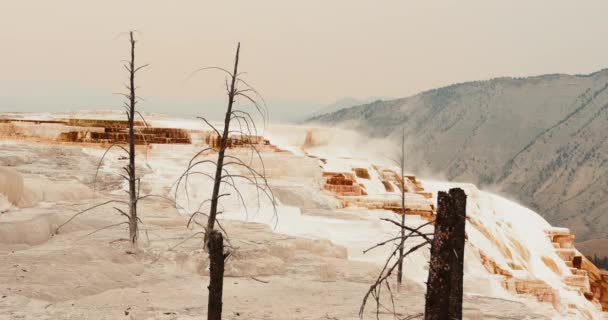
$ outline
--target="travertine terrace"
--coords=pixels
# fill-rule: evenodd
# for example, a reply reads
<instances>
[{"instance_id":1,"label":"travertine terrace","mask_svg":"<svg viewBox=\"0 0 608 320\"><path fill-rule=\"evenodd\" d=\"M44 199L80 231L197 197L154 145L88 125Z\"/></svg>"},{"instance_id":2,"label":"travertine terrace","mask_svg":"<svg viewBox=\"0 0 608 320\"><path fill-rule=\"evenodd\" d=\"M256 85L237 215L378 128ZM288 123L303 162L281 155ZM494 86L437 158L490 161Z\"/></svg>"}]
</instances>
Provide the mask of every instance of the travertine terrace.
<instances>
[{"instance_id":1,"label":"travertine terrace","mask_svg":"<svg viewBox=\"0 0 608 320\"><path fill-rule=\"evenodd\" d=\"M410 175L406 176L404 183L398 174L391 169L373 166L374 175L379 177L386 192L394 196L390 197L378 197L370 196L366 191L366 180L372 180L367 168L353 168L353 172L324 172L325 183L324 189L329 191L342 201L344 206L352 206L370 209L378 209L389 210L398 213L402 213L403 209L401 205L400 195L395 197L405 185L406 207L404 213L410 215L417 215L427 219L431 219L433 215L434 206L431 200L432 194L424 191L422 187L421 182L417 180L415 176Z\"/></svg>"},{"instance_id":2,"label":"travertine terrace","mask_svg":"<svg viewBox=\"0 0 608 320\"><path fill-rule=\"evenodd\" d=\"M51 141L62 142L106 144L110 143L126 143L128 139L128 122L124 120L71 119L43 120L11 119L0 119L0 135L6 138L19 139L47 139ZM156 128L150 127L142 121L136 121L134 124L136 128L135 132L135 143L139 145L153 144L191 143L190 133L186 130L173 128Z\"/></svg>"},{"instance_id":3,"label":"travertine terrace","mask_svg":"<svg viewBox=\"0 0 608 320\"><path fill-rule=\"evenodd\" d=\"M43 142L74 143L82 143L106 145L111 144L123 144L128 142L128 124L127 120L101 119L82 119L74 118L66 119L44 120L20 119L0 118L0 138L11 139L30 139ZM195 142L201 142L214 148L219 148L219 138L213 130L188 129L165 127L155 127L143 121L134 121L135 132L134 136L136 145L165 144L191 144ZM232 134L228 142L228 148L240 148L253 145L260 149L275 151L280 151L262 136L255 136Z\"/></svg>"},{"instance_id":4,"label":"travertine terrace","mask_svg":"<svg viewBox=\"0 0 608 320\"><path fill-rule=\"evenodd\" d=\"M575 249L574 244L575 237L566 228L549 228L544 230L559 259L552 257L542 257L543 263L553 272L561 277L567 289L576 292L603 310L608 312L608 307L606 303L608 299L607 282L608 273L600 271ZM352 206L370 209L382 209L402 213L401 202L398 197L379 199L369 195L365 190L366 180L371 180L371 176L367 168L353 168L351 172L324 172L325 188L341 200L344 206ZM560 306L560 296L552 286L545 281L520 274L525 267L513 261L513 253L504 245L497 242L496 246L500 248L505 256L510 257L509 267L516 272L508 271L499 267L495 261L488 257L480 250L479 254L483 265L489 272L503 277L502 286L511 292L518 294L534 296L538 301L549 303L555 306ZM432 221L434 217L434 207L432 202L424 200L432 198L432 194L424 191L422 184L414 176L408 175L405 182L406 202L405 214L412 215L417 215L428 221ZM400 192L401 180L398 174L391 169L373 166L374 176L380 179L387 192L393 193L396 189ZM473 227L484 234L486 238L496 241L492 235L488 233L482 224L476 223L476 219L468 219L469 228ZM522 243L519 248L521 254L530 255ZM576 304L568 304L567 308L580 309ZM594 319L592 315L581 310L588 319ZM566 272L563 267L564 265L569 268ZM558 264L562 265L561 269Z\"/></svg>"},{"instance_id":5,"label":"travertine terrace","mask_svg":"<svg viewBox=\"0 0 608 320\"><path fill-rule=\"evenodd\" d=\"M545 233L551 247L552 255L541 256L539 260L554 274L563 289L556 287L554 283L537 277L528 270L531 266L531 249L526 247L524 241L508 235L503 240L487 228L488 221L482 221L480 217L469 213L467 229L470 235L477 233L488 241L493 250L498 250L507 266L503 267L482 248L476 247L475 239L469 239L469 248L477 251L481 263L487 271L501 277L500 283L502 287L513 293L535 297L538 301L549 303L559 309L566 310L571 309L588 319L594 319L593 314L577 303L565 303L561 290L565 290L589 301L600 310L608 311L606 307L606 273L599 270L574 248L574 237L568 229L545 226L541 231ZM405 214L418 216L427 221L432 221L434 214L434 203L425 199L433 198L431 193L423 189L423 184L412 175L408 175L403 183L395 169L374 165L366 167L342 165L342 171L338 171L333 168L331 172L324 172L325 183L324 188L341 200L343 205L372 209L382 209L402 213L399 195L401 185L405 186L406 202ZM310 147L314 146L314 134L309 130L306 135L305 144ZM505 224L504 228L512 227Z\"/></svg>"},{"instance_id":6,"label":"travertine terrace","mask_svg":"<svg viewBox=\"0 0 608 320\"><path fill-rule=\"evenodd\" d=\"M244 211L237 198L228 197L223 204L222 224L230 230L232 245L238 249L227 265L226 319L285 319L285 313L296 319L357 319L359 302L387 252L380 250L363 255L362 251L398 232L393 226L380 220L404 213L407 225L417 226L433 219L436 192L457 185L469 195L465 268L465 319L602 319L601 308L606 308L607 276L580 256L567 229L554 228L535 213L501 197L481 191L472 185L429 181L408 173L403 182L395 167L370 153L368 158L350 152L350 141L332 141L335 137L356 136L335 134L330 129L272 126L258 137L234 137L229 152L265 170L279 203L276 218L268 203L261 203L259 210ZM125 254L124 230L115 228L94 232L119 220L111 208L96 210L56 235L56 226L84 207L121 196L123 186L113 172L125 163L119 154L110 154L101 167L94 194L91 181L105 145L122 141L122 122L74 117L71 121L59 116L38 120L31 117L0 122L2 150L0 158L0 241L0 319L120 319L198 319L204 311L205 282L207 262L194 231L185 228L189 210L209 195L210 181L193 176L188 197L178 192L179 209L161 200L144 201L141 208L144 225L140 254ZM214 136L199 123L150 117L145 135L146 155L137 160L142 174L142 192L172 196L174 183L194 154L206 146L214 147ZM405 287L396 295L396 303L403 316L422 310L429 252L422 250L405 260ZM265 163L264 167L242 146L253 144L260 149ZM255 190L244 184L242 188L246 202L255 205ZM401 211L401 186L406 190L406 211ZM98 140L85 132L109 133ZM381 319L393 319L392 315L380 314ZM7 188L7 181L21 188ZM83 274L73 274L77 267ZM423 232L433 231L430 225Z\"/></svg>"}]
</instances>

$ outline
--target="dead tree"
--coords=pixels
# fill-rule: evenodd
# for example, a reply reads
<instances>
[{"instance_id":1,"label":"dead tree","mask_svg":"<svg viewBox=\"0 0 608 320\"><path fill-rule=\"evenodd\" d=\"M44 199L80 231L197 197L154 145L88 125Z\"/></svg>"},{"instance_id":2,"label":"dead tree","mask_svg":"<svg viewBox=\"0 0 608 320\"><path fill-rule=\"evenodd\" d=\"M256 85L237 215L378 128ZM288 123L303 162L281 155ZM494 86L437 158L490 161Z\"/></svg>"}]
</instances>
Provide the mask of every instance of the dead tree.
<instances>
[{"instance_id":1,"label":"dead tree","mask_svg":"<svg viewBox=\"0 0 608 320\"><path fill-rule=\"evenodd\" d=\"M104 227L93 232L93 233L113 227L121 226L127 224L129 231L129 240L132 246L136 248L139 231L139 224L142 220L138 217L137 206L139 201L144 199L153 197L162 198L171 201L171 199L162 196L152 195L140 196L140 190L141 182L136 173L135 126L135 117L140 117L144 124L147 123L140 112L136 110L137 100L135 78L138 71L148 66L147 64L137 67L135 61L135 48L136 42L133 31L129 32L130 54L130 58L123 66L127 70L129 77L129 81L126 87L129 93L121 93L128 101L123 104L128 122L128 149L118 143L113 144L107 148L101 158L96 171L93 184L95 185L101 164L110 151L116 148L128 158L128 164L122 168L126 174L119 175L128 182L128 201L118 200L111 200L88 208L75 214L68 220L59 226L56 231L57 233L64 226L80 215L95 209L106 205L115 204L129 207L126 209L115 206L114 208L118 213L125 217L127 221Z\"/></svg>"},{"instance_id":2,"label":"dead tree","mask_svg":"<svg viewBox=\"0 0 608 320\"><path fill-rule=\"evenodd\" d=\"M462 319L463 272L464 258L466 211L466 195L462 189L450 189L449 193L439 191L438 198L438 207L436 219L415 228L405 226L403 222L391 219L382 219L401 228L403 232L398 236L379 243L364 252L398 241L396 245L385 262L377 278L365 295L360 310L359 316L363 319L365 307L369 298L373 298L376 305L376 315L377 319L381 308L393 313L397 317L392 291L390 285L390 277L405 257L428 244L432 245L424 316L426 320L441 320ZM384 286L392 304L392 309L381 303L381 294ZM414 237L418 237L424 239L420 243L405 250L405 241ZM420 231L423 227L435 223L435 230L433 234L426 234ZM412 317L423 316L419 314Z\"/></svg>"},{"instance_id":3,"label":"dead tree","mask_svg":"<svg viewBox=\"0 0 608 320\"><path fill-rule=\"evenodd\" d=\"M238 66L240 50L240 43L238 43L236 52L233 72L230 81L230 88L228 92L228 104L224 121L224 126L221 137L216 166L216 169L212 194L211 203L205 236L205 240L207 240L210 233L214 228L217 217L217 212L220 188L222 182L222 178L224 166L225 154L228 144L228 140L230 132L230 124L232 117L232 113L236 95L237 96L236 83L238 72Z\"/></svg>"},{"instance_id":4,"label":"dead tree","mask_svg":"<svg viewBox=\"0 0 608 320\"><path fill-rule=\"evenodd\" d=\"M209 290L208 309L208 320L221 320L222 309L223 301L222 303L223 283L224 269L225 257L223 239L222 233L216 230L212 230L210 235L208 244L210 261L210 281L208 289Z\"/></svg>"},{"instance_id":5,"label":"dead tree","mask_svg":"<svg viewBox=\"0 0 608 320\"><path fill-rule=\"evenodd\" d=\"M403 129L402 135L401 152L399 160L399 164L401 177L401 224L405 226L405 209L406 211L405 202L405 195L406 191L405 180L405 129ZM397 279L397 284L399 288L402 284L403 270L403 259L401 259L398 264ZM401 234L401 239L405 238L405 229L401 228L400 232ZM403 256L404 250L403 246L401 246L399 252L399 256Z\"/></svg>"},{"instance_id":6,"label":"dead tree","mask_svg":"<svg viewBox=\"0 0 608 320\"><path fill-rule=\"evenodd\" d=\"M129 192L129 212L128 216L129 224L129 239L134 247L137 243L138 233L137 200L139 193L136 187L137 181L135 161L136 154L135 149L134 126L136 99L135 76L136 72L142 67L136 68L135 65L135 46L136 42L131 31L129 34L130 38L131 52L129 64L126 66L129 73L129 83L128 88L129 92L128 97L129 101L127 114L128 118L129 146L129 163L125 170L128 174Z\"/></svg>"},{"instance_id":7,"label":"dead tree","mask_svg":"<svg viewBox=\"0 0 608 320\"><path fill-rule=\"evenodd\" d=\"M453 258L449 310L450 308L450 316L454 319L462 319L463 289L464 250L465 250L466 231L465 233L466 223L466 201L467 197L462 189L456 188L449 191L450 197L451 195L454 212L456 216L453 227L452 241L454 257Z\"/></svg>"},{"instance_id":8,"label":"dead tree","mask_svg":"<svg viewBox=\"0 0 608 320\"><path fill-rule=\"evenodd\" d=\"M428 277L425 310L425 320L437 320L462 319L463 272L466 216L466 195L461 188L449 189L449 193L439 191L438 198L438 205L433 243L432 241L430 264Z\"/></svg>"},{"instance_id":9,"label":"dead tree","mask_svg":"<svg viewBox=\"0 0 608 320\"><path fill-rule=\"evenodd\" d=\"M400 190L401 210L400 214L401 225L405 225L405 215L406 209L405 200L405 196L407 189L405 182L405 128L402 132L401 146L400 151L397 157L391 160L399 167L400 175ZM403 276L403 260L401 260L398 265L397 270L397 282L398 290L402 282ZM401 227L399 232L402 239L406 237L406 230ZM399 251L399 256L402 256L404 252L404 248L400 246Z\"/></svg>"},{"instance_id":10,"label":"dead tree","mask_svg":"<svg viewBox=\"0 0 608 320\"><path fill-rule=\"evenodd\" d=\"M408 227L399 221L391 219L381 219L392 224L403 230L404 235L400 232L399 236L381 242L364 251L366 253L374 249L397 242L396 246L394 247L383 265L379 274L374 282L367 291L362 301L359 312L359 317L363 320L365 308L370 297L373 298L376 308L376 316L378 319L381 308L393 313L396 318L398 314L394 304L393 293L390 284L391 277L399 266L407 256L428 245L432 242L431 234L424 233L420 230L434 222L432 221L422 224L415 228ZM383 286L387 289L387 294L392 304L391 309L381 303L381 295ZM405 249L406 241L411 238L421 238L421 242L411 247L406 251ZM412 319L411 316L406 318Z\"/></svg>"},{"instance_id":11,"label":"dead tree","mask_svg":"<svg viewBox=\"0 0 608 320\"><path fill-rule=\"evenodd\" d=\"M189 177L193 175L200 175L213 181L213 187L210 198L200 203L197 210L191 213L188 226L193 223L203 228L204 238L203 247L208 250L210 261L210 276L208 306L208 320L221 320L222 306L224 260L229 256L230 252L226 252L223 243L224 237L228 237L218 220L220 199L231 195L225 188L232 190L247 212L247 203L240 190L237 181L252 185L257 193L258 209L260 205L260 197L268 198L276 217L276 202L267 180L262 157L252 138L258 136L258 131L254 117L251 113L234 108L239 97L251 105L265 124L267 117L267 110L263 99L258 91L241 78L239 67L240 42L236 51L234 64L232 72L223 68L215 67L202 68L196 71L211 70L218 70L224 73L227 77L225 81L228 100L223 126L223 130L219 130L204 117L197 117L212 129L219 147L210 146L199 151L190 161L186 170L179 178L176 185L175 198L176 204L180 185L184 188L188 203L190 202L188 190L189 184ZM238 140L251 150L251 156L248 162L226 153L234 139ZM217 160L201 159L201 157L210 155L217 150ZM254 158L258 160L262 166L261 170L256 170L253 166ZM213 173L204 172L203 166L213 166ZM196 219L200 216L206 217L208 221L204 225ZM235 173L231 169L242 169L245 173ZM203 208L209 204L208 211ZM216 224L220 230L215 229Z\"/></svg>"}]
</instances>

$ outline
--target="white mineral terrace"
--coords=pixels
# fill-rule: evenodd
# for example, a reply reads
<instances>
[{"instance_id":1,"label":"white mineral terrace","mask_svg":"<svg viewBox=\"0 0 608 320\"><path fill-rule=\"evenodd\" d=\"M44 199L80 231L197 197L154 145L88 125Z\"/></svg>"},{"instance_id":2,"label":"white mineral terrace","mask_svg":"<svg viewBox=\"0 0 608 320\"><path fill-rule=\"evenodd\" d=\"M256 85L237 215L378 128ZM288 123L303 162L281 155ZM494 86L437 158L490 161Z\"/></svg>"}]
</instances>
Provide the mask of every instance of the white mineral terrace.
<instances>
[{"instance_id":1,"label":"white mineral terrace","mask_svg":"<svg viewBox=\"0 0 608 320\"><path fill-rule=\"evenodd\" d=\"M53 230L74 213L88 206L124 196L125 184L114 174L125 163L118 152L111 152L102 163L94 192L92 185L95 168L105 149L97 145L70 145L5 136L0 143L0 251L3 261L0 268L0 320L27 314L26 319L75 318L92 314L90 320L123 315L128 306L143 319L168 316L163 312L174 312L181 320L199 317L205 292L200 276L206 276L206 259L200 252L198 237L188 241L184 247L168 250L198 230L185 228L186 219L210 193L212 181L203 176L190 176L187 193L183 184L176 194L176 182L193 155L205 145L193 138L193 144L157 144L139 148L138 169L142 183L142 193L172 197L177 194L178 210L160 198L142 204L142 220L149 225L140 237L144 254L139 257L125 257L115 239L124 237L124 229L116 228L88 234L120 218L111 207L98 210L77 220L62 233L52 237ZM267 198L262 197L258 207L258 194L251 184L240 181L239 186L243 200L227 188L228 197L222 198L220 222L228 228L233 245L244 248L229 262L226 309L229 319L238 319L237 312L253 319L288 319L284 315L302 311L295 319L322 319L325 315L343 319L357 319L360 300L391 248L387 246L364 254L363 250L398 234L395 226L379 219L396 217L396 212L384 209L400 199L398 184L384 175L399 170L390 159L397 154L390 142L368 139L352 131L298 126L269 125L262 135L282 151L262 151L263 165L245 149L232 149L229 153L251 163L259 171L264 170L278 203L276 213ZM608 290L593 297L591 281L603 276L590 266L573 267L573 258L582 255L572 247L568 230L552 227L538 214L510 200L478 189L474 185L435 181L412 177L406 199L413 213L405 215L407 226L415 227L428 221L430 217L418 215L416 210L433 212L437 192L455 187L463 188L467 194L467 243L465 253L465 319L604 319L600 301L607 298ZM404 315L421 311L429 256L426 248L411 255L405 261L406 288L396 296ZM352 183L364 190L364 196L342 196L327 190L324 172L352 174ZM204 123L150 115L151 126L203 130ZM27 125L32 135L51 137L59 131L55 126ZM10 117L47 120L70 118L73 114L15 115ZM116 114L78 114L78 118L113 119ZM150 302L134 301L132 295L149 295ZM365 170L370 177L360 177L353 173L356 168ZM252 281L249 276L268 278L269 284ZM199 171L211 174L215 168L202 166ZM244 170L234 167L232 173L247 174ZM216 155L212 152L200 159L211 159ZM421 240L413 239L406 244L413 246ZM425 190L414 192L417 182ZM433 232L430 224L421 231ZM310 306L321 303L317 311ZM255 298L257 292L267 299ZM293 295L289 302L283 295Z\"/></svg>"}]
</instances>

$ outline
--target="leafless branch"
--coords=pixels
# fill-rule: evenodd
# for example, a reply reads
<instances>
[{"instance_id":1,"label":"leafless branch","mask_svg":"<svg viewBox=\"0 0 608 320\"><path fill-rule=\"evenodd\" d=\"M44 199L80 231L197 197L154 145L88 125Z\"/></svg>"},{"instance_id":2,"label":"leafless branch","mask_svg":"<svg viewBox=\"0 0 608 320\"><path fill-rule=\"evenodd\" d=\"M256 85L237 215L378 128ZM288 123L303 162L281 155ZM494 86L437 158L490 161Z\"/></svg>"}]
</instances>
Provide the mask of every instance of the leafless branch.
<instances>
[{"instance_id":1,"label":"leafless branch","mask_svg":"<svg viewBox=\"0 0 608 320\"><path fill-rule=\"evenodd\" d=\"M414 229L404 225L394 220L385 218L381 218L381 220L389 222L403 229L404 229L424 238L425 240L430 241L432 240L427 237L427 235L420 232L418 230L425 226L432 224L435 221L431 221L424 224Z\"/></svg>"},{"instance_id":2,"label":"leafless branch","mask_svg":"<svg viewBox=\"0 0 608 320\"><path fill-rule=\"evenodd\" d=\"M60 225L56 228L55 233L58 233L61 228L72 221L77 217L83 214L92 210L103 206L112 203L118 203L127 204L128 206L128 202L117 200L111 200L86 208L85 210L79 211L79 212L75 214L66 221Z\"/></svg>"},{"instance_id":3,"label":"leafless branch","mask_svg":"<svg viewBox=\"0 0 608 320\"><path fill-rule=\"evenodd\" d=\"M96 231L91 232L80 238L77 240L79 241L92 235L104 230L119 226L121 225L128 224L128 222L124 221L122 222L106 226L95 230Z\"/></svg>"},{"instance_id":4,"label":"leafless branch","mask_svg":"<svg viewBox=\"0 0 608 320\"><path fill-rule=\"evenodd\" d=\"M202 117L197 117L197 118L202 120L211 128L217 133L218 137L220 137L222 136L219 131L219 130L215 128L216 127L212 125L206 118Z\"/></svg>"},{"instance_id":5,"label":"leafless branch","mask_svg":"<svg viewBox=\"0 0 608 320\"><path fill-rule=\"evenodd\" d=\"M107 154L112 148L117 147L121 149L128 154L128 151L122 146L116 143L114 144L113 144L106 149L99 162L97 166L93 182L93 189L95 192L95 188L98 175L101 165Z\"/></svg>"},{"instance_id":6,"label":"leafless branch","mask_svg":"<svg viewBox=\"0 0 608 320\"><path fill-rule=\"evenodd\" d=\"M137 214L137 201L143 198L140 196L141 188L141 180L136 176L135 155L135 134L134 130L135 122L135 116L139 115L147 127L147 123L142 114L135 109L138 99L142 99L136 95L135 73L149 65L144 65L137 67L135 65L135 46L136 42L133 31L129 32L130 52L130 59L122 66L127 70L129 77L129 81L126 87L129 93L116 93L128 99L123 105L128 121L128 149L118 144L114 144L107 148L102 156L96 169L95 176L93 181L94 189L102 163L109 151L115 147L119 148L127 154L129 161L128 165L122 168L126 173L126 175L119 174L119 176L128 181L129 188L128 193L129 197L129 201L125 201L111 200L89 208L77 213L56 229L58 231L63 226L82 214L98 207L111 203L119 203L129 205L128 213L120 208L113 207L126 218L129 229L130 241L133 247L137 247L138 229L138 225L141 221ZM145 142L145 134L142 135ZM106 228L109 228L117 225L112 225ZM97 231L105 230L105 227Z\"/></svg>"},{"instance_id":7,"label":"leafless branch","mask_svg":"<svg viewBox=\"0 0 608 320\"><path fill-rule=\"evenodd\" d=\"M225 187L229 187L234 190L247 212L247 204L235 180L243 179L255 186L257 194L258 208L260 207L260 196L265 195L271 202L276 217L276 202L265 176L265 169L262 157L250 140L252 132L257 133L257 128L251 116L245 112L238 111L234 108L237 98L241 97L251 102L260 114L263 120L268 119L265 104L261 104L249 95L250 91L258 95L254 88L238 77L242 74L238 70L239 64L240 42L235 53L234 67L232 72L220 67L208 67L195 70L192 74L205 70L215 69L224 72L227 76L225 83L228 100L222 131L217 128L204 118L199 116L207 125L213 129L219 138L219 147L217 151L217 161L205 160L196 160L203 151L199 152L190 161L187 168L177 181L175 198L177 201L177 194L183 179L185 186L187 200L190 204L190 197L188 193L188 177L192 174L201 174L206 177L213 179L213 187L210 198L201 202L198 210L191 214L187 226L194 223L204 228L204 248L208 250L210 257L210 275L208 313L208 320L221 319L222 303L222 288L225 259L231 255L224 250L222 232L215 231L215 224L228 236L218 220L218 209L220 198L230 195L224 192ZM225 153L231 144L231 124L232 120L236 120L243 144L252 148L251 160L256 153L263 167L262 174L238 158ZM215 166L215 175L209 174L193 169L202 164L211 164ZM236 167L245 170L251 177L240 174L235 174L228 171L227 167ZM194 217L199 214L207 215L207 224L203 226ZM205 203L209 203L208 215L200 211ZM238 84L242 84L248 88L242 90L238 89Z\"/></svg>"},{"instance_id":8,"label":"leafless branch","mask_svg":"<svg viewBox=\"0 0 608 320\"><path fill-rule=\"evenodd\" d=\"M366 304L369 297L373 296L377 306L377 315L380 302L380 292L382 284L386 282L401 260L402 260L410 254L425 246L430 244L430 241L425 241L411 248L397 259L393 264L389 266L390 258L388 259L376 281L372 284L367 292L364 297L360 308L359 315L361 319L363 318ZM399 250L399 248L402 244L396 248L390 256L394 256Z\"/></svg>"}]
</instances>

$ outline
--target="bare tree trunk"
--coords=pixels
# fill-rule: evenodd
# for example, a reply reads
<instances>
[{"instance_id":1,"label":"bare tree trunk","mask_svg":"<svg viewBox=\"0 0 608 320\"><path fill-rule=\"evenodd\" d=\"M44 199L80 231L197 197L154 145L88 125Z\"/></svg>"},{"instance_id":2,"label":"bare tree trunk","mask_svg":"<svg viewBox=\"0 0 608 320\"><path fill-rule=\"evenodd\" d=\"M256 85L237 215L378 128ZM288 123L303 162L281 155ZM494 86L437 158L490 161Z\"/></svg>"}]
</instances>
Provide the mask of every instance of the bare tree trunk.
<instances>
[{"instance_id":1,"label":"bare tree trunk","mask_svg":"<svg viewBox=\"0 0 608 320\"><path fill-rule=\"evenodd\" d=\"M400 161L401 177L401 209L402 207L401 215L401 224L405 226L405 133L403 130L402 137L402 144ZM400 258L398 266L397 280L398 288L402 284L403 272L403 258ZM404 243L399 250L399 257L403 257L404 251ZM401 227L401 239L405 239L405 229Z\"/></svg>"},{"instance_id":2,"label":"bare tree trunk","mask_svg":"<svg viewBox=\"0 0 608 320\"><path fill-rule=\"evenodd\" d=\"M208 320L221 320L224 265L223 238L220 232L214 230L216 220L220 186L222 182L222 175L224 171L224 164L225 152L228 145L228 141L234 101L237 93L236 85L240 48L240 43L238 43L235 59L234 69L231 80L228 105L225 117L224 128L222 133L217 163L208 221L205 233L204 245L208 247L210 260L210 278L208 308Z\"/></svg>"},{"instance_id":3,"label":"bare tree trunk","mask_svg":"<svg viewBox=\"0 0 608 320\"><path fill-rule=\"evenodd\" d=\"M466 204L467 197L462 189L457 188L449 190L449 194L452 200L453 209L452 212L453 216L452 246L453 256L451 270L451 285L449 311L450 315L450 319L462 319L463 287L463 277L464 255L465 246Z\"/></svg>"},{"instance_id":4,"label":"bare tree trunk","mask_svg":"<svg viewBox=\"0 0 608 320\"><path fill-rule=\"evenodd\" d=\"M253 135L257 135L257 128L250 113L233 108L236 100L240 97L252 103L262 119L266 119L267 113L265 102L259 93L244 80L240 76L238 71L240 50L240 42L236 50L233 72L219 67L202 68L196 71L212 69L219 70L228 75L230 80L225 82L228 98L228 104L225 115L223 131L217 128L204 117L197 117L211 127L217 136L217 140L213 139L209 146L199 152L191 159L187 169L178 180L176 188L176 195L183 178L186 193L188 189L188 175L193 173L194 168L198 165L213 163L216 167L215 176L205 175L214 180L211 198L204 201L201 205L210 202L206 226L204 232L204 241L203 248L208 251L210 260L210 275L208 305L208 320L221 320L224 264L225 259L229 253L224 253L223 236L229 241L228 236L217 219L219 202L221 197L230 195L230 193L220 193L223 185L229 187L235 192L233 196L240 200L243 207L247 213L247 204L234 180L242 179L253 185L257 189L258 201L262 195L269 199L276 215L276 202L265 175L262 158L254 143L245 138L241 142L251 147L252 156L256 154L262 164L262 173L254 169L251 164L246 163L238 157L226 153L229 146L231 133L240 133L242 138ZM215 148L219 143L219 149L216 163L209 160L197 161L198 157ZM199 215L206 215L199 208L197 211L192 213L187 225L189 226L191 222L202 225L194 219ZM248 174L232 173L227 169L236 167L247 170ZM232 119L237 122L235 130L230 128ZM215 229L216 223L223 233ZM246 93L254 94L257 98L253 98ZM262 100L263 104L258 103L257 97ZM239 85L246 88L239 90Z\"/></svg>"},{"instance_id":5,"label":"bare tree trunk","mask_svg":"<svg viewBox=\"0 0 608 320\"><path fill-rule=\"evenodd\" d=\"M212 230L209 236L208 243L210 263L210 282L208 288L209 292L208 301L208 313L207 320L221 320L222 308L223 281L224 271L224 263L225 259L223 245L223 238L222 233L216 230Z\"/></svg>"},{"instance_id":6,"label":"bare tree trunk","mask_svg":"<svg viewBox=\"0 0 608 320\"><path fill-rule=\"evenodd\" d=\"M127 143L128 147L124 147L122 142L117 142L109 146L102 155L97 168L93 182L94 188L100 168L109 151L116 147L123 151L128 158L128 164L121 168L127 174L119 174L128 184L129 201L111 200L88 208L75 214L69 219L58 227L55 232L78 216L96 208L114 203L120 205L113 208L128 220L127 221L97 229L89 235L102 230L127 224L129 229L129 241L134 249L137 246L139 227L138 223L142 221L138 218L137 207L138 201L144 198L152 196L159 197L155 195L148 195L145 197L140 197L140 179L137 178L135 160L136 156L135 143L135 117L137 115L146 123L141 113L136 110L137 100L135 80L136 73L149 65L135 67L135 48L136 42L133 31L129 32L130 52L130 59L123 66L129 74L129 82L125 85L128 91L127 93L119 93L128 100L123 104L128 121L127 135L128 133ZM127 210L121 205L129 205Z\"/></svg>"},{"instance_id":7,"label":"bare tree trunk","mask_svg":"<svg viewBox=\"0 0 608 320\"><path fill-rule=\"evenodd\" d=\"M425 311L425 320L443 320L462 319L462 278L464 255L466 207L466 196L463 190L456 188L447 192L438 192L438 208L435 223L435 230L431 250L431 255L427 287Z\"/></svg>"},{"instance_id":8,"label":"bare tree trunk","mask_svg":"<svg viewBox=\"0 0 608 320\"><path fill-rule=\"evenodd\" d=\"M133 31L130 32L131 54L129 77L130 75L129 84L129 109L128 113L129 127L129 175L129 198L130 196L129 207L130 212L129 221L129 228L130 240L133 246L136 246L137 242L138 234L137 199L136 181L135 154L134 124L136 100L135 87L135 75L136 71L135 64L135 42L133 35Z\"/></svg>"},{"instance_id":9,"label":"bare tree trunk","mask_svg":"<svg viewBox=\"0 0 608 320\"><path fill-rule=\"evenodd\" d=\"M227 147L230 128L230 121L231 121L233 105L236 93L236 82L238 71L238 67L240 47L240 42L237 47L233 72L231 77L231 81L228 105L225 116L224 129L222 133L219 150L215 176L208 221L205 234L205 244L208 240L208 237L213 229L216 221L219 193L222 177L225 151Z\"/></svg>"}]
</instances>

